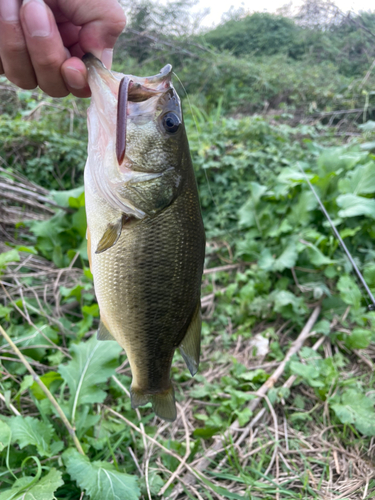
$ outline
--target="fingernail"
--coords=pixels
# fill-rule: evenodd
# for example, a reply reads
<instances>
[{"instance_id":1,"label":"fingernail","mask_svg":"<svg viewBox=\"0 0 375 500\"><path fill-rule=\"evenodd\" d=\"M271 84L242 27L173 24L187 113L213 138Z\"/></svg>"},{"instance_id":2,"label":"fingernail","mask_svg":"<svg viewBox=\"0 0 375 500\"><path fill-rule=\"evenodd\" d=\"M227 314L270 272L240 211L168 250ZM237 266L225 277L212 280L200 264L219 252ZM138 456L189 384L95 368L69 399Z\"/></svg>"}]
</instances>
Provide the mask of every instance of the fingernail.
<instances>
[{"instance_id":1,"label":"fingernail","mask_svg":"<svg viewBox=\"0 0 375 500\"><path fill-rule=\"evenodd\" d=\"M80 71L73 67L69 67L65 68L64 74L67 85L72 88L77 89L81 89L85 87L86 85L86 81L83 75Z\"/></svg>"},{"instance_id":2,"label":"fingernail","mask_svg":"<svg viewBox=\"0 0 375 500\"><path fill-rule=\"evenodd\" d=\"M103 63L106 67L107 69L111 69L113 54L113 49L104 49L102 55L101 59Z\"/></svg>"},{"instance_id":3,"label":"fingernail","mask_svg":"<svg viewBox=\"0 0 375 500\"><path fill-rule=\"evenodd\" d=\"M23 5L25 9L24 14L25 23L31 37L48 37L51 33L51 25L48 14L46 6L43 0L24 0Z\"/></svg>"},{"instance_id":4,"label":"fingernail","mask_svg":"<svg viewBox=\"0 0 375 500\"><path fill-rule=\"evenodd\" d=\"M20 7L19 2L18 0L0 0L0 17L5 21L10 22L14 22L19 20L19 11Z\"/></svg>"}]
</instances>

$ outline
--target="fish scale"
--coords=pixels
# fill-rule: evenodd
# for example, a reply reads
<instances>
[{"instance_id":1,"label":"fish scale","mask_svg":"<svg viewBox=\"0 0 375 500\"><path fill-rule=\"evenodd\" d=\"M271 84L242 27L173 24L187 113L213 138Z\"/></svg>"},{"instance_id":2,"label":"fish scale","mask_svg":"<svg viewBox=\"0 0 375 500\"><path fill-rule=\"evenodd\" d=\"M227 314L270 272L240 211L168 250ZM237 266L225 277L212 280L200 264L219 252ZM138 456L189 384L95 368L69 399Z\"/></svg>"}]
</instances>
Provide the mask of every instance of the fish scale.
<instances>
[{"instance_id":1,"label":"fish scale","mask_svg":"<svg viewBox=\"0 0 375 500\"><path fill-rule=\"evenodd\" d=\"M197 189L178 97L170 83L170 72L162 76L152 77L152 89L142 87L143 92L153 96L131 108L141 115L140 126L135 122L127 125L126 152L120 156L122 164L117 164L113 136L107 137L108 131L116 125L112 119L114 100L103 97L103 86L107 85L115 95L119 85L119 77L105 69L97 59L92 56L86 59L93 99L89 114L89 156L85 171L85 190L88 227L88 251L101 318L98 339L115 340L126 350L133 377L131 389L132 406L136 407L151 401L155 413L166 420L175 420L176 411L170 373L174 352L178 347L193 375L198 368L201 324L200 311L200 288L204 261L205 239ZM161 117L173 113L170 123L180 119L177 133L167 135L161 127ZM156 89L162 97L155 97L151 91ZM164 97L165 90L169 91L168 99ZM150 119L152 106L156 111ZM118 210L122 203L125 209ZM148 119L147 125L141 122Z\"/></svg>"},{"instance_id":2,"label":"fish scale","mask_svg":"<svg viewBox=\"0 0 375 500\"><path fill-rule=\"evenodd\" d=\"M200 283L202 271L202 262L197 261L204 251L202 243L196 236L195 224L191 224L192 221L199 224L200 210L188 203L189 210L186 210L185 196L189 198L189 192L175 200L176 206L171 206L156 217L122 232L121 236L116 245L102 254L92 255L92 271L95 278L95 289L101 310L105 311L106 325L115 338L125 349L130 360L134 387L147 387L150 392L167 389L170 385L170 368L175 348L180 344L200 296L196 283ZM159 238L161 233L174 235L173 241ZM190 297L191 307L185 307L186 297ZM89 217L89 228L94 226ZM195 280L190 279L195 273Z\"/></svg>"}]
</instances>

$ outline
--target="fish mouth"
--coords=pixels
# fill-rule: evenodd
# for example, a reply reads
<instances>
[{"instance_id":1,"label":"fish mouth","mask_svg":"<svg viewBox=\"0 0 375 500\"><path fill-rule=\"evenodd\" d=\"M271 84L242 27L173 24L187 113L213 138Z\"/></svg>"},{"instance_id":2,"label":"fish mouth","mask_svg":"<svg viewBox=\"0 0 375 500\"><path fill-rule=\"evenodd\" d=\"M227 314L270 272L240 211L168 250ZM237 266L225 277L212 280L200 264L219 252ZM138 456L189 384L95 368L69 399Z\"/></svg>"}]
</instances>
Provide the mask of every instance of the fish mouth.
<instances>
[{"instance_id":1,"label":"fish mouth","mask_svg":"<svg viewBox=\"0 0 375 500\"><path fill-rule=\"evenodd\" d=\"M172 66L168 64L162 68L158 74L147 77L138 77L131 75L124 75L109 71L97 57L90 53L86 53L82 59L89 73L89 85L91 73L96 73L107 85L114 95L117 95L117 111L116 134L116 155L118 164L121 165L124 160L126 151L126 135L127 121L129 113L128 107L128 103L140 103L148 100L154 97L158 97L168 92L173 88L171 84Z\"/></svg>"},{"instance_id":2,"label":"fish mouth","mask_svg":"<svg viewBox=\"0 0 375 500\"><path fill-rule=\"evenodd\" d=\"M158 74L151 76L145 77L141 77L129 75L134 82L145 86L155 90L166 90L170 87L172 72L172 66L168 64L162 68ZM109 71L104 65L97 57L90 53L86 53L83 57L82 60L89 72L94 69L98 72L101 77L105 77L109 73L111 76L116 78L120 74L118 73Z\"/></svg>"}]
</instances>

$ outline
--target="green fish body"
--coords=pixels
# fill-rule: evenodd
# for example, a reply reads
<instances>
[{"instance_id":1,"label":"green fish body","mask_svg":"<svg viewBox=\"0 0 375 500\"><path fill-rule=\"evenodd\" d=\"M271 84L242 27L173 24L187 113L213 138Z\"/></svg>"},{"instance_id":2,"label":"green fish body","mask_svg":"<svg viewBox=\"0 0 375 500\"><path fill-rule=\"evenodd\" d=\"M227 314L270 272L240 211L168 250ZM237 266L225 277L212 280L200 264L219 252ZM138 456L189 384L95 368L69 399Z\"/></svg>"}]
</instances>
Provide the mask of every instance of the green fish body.
<instances>
[{"instance_id":1,"label":"green fish body","mask_svg":"<svg viewBox=\"0 0 375 500\"><path fill-rule=\"evenodd\" d=\"M98 336L101 340L116 340L126 351L132 372L131 399L134 408L151 401L155 414L166 420L172 421L177 417L170 373L174 353L178 346L192 375L197 372L199 360L201 324L200 301L200 290L204 259L205 237L196 184L179 99L170 81L171 67L167 66L155 77L142 78L109 72L94 56L85 56L93 99L88 112L89 137L88 158L85 170L85 189L88 230L88 251L101 318ZM124 79L128 85L125 105L118 102L120 82ZM122 141L123 152L119 155L118 148ZM116 139L116 131L126 135Z\"/></svg>"}]
</instances>

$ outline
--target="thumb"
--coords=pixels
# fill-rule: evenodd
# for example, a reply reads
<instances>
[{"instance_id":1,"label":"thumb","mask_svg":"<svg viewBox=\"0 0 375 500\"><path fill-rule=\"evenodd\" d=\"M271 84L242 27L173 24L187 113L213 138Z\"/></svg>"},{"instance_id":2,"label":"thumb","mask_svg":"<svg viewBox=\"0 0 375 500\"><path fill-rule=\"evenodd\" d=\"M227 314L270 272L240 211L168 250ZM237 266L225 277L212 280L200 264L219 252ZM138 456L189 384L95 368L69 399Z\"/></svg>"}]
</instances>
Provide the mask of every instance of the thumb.
<instances>
[{"instance_id":1,"label":"thumb","mask_svg":"<svg viewBox=\"0 0 375 500\"><path fill-rule=\"evenodd\" d=\"M126 23L126 18L122 8L116 0L57 0L59 10L72 23L77 26L82 26L79 35L79 44L83 52L90 52L102 60L105 65L109 68L112 58L112 51L117 39L125 27Z\"/></svg>"}]
</instances>

